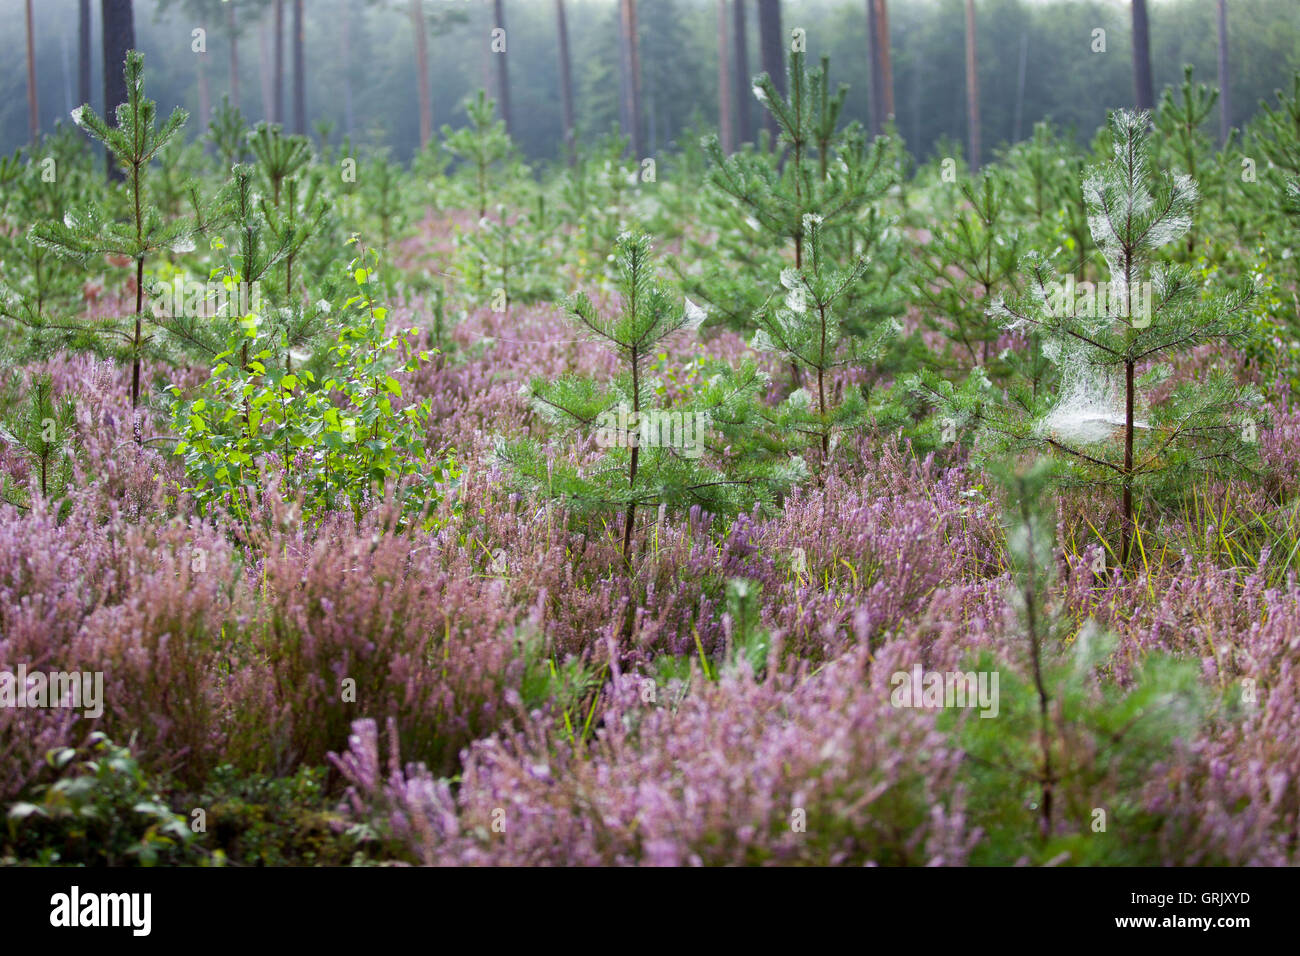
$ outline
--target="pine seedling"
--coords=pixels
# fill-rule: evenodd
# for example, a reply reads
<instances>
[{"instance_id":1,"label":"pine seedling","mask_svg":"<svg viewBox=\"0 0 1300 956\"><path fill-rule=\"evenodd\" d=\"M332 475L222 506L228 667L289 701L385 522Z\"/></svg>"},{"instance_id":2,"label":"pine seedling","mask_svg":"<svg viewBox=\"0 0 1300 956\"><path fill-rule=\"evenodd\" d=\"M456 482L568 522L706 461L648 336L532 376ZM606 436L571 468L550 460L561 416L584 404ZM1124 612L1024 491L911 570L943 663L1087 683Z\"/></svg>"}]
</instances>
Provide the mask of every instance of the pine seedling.
<instances>
[{"instance_id":1,"label":"pine seedling","mask_svg":"<svg viewBox=\"0 0 1300 956\"><path fill-rule=\"evenodd\" d=\"M893 180L887 141L878 137L867 150L841 149L836 127L847 89L844 84L831 94L828 77L829 61L824 57L819 68L807 71L803 52L791 52L788 66L789 96L782 98L768 74L759 74L754 83L754 95L774 116L780 130L778 145L789 152L783 165L757 153L744 151L725 157L715 138L704 145L714 165L709 179L713 185L728 195L767 232L792 248L797 268L802 268L805 240L805 216L818 215L829 231L857 214L864 206L883 195Z\"/></svg>"},{"instance_id":2,"label":"pine seedling","mask_svg":"<svg viewBox=\"0 0 1300 956\"><path fill-rule=\"evenodd\" d=\"M548 281L539 268L545 252L528 233L523 222L509 220L506 206L498 206L496 218L486 217L480 223L477 231L462 238L467 257L463 267L470 285L480 293L489 293L493 310L508 313L511 303L535 301L550 294Z\"/></svg>"},{"instance_id":3,"label":"pine seedling","mask_svg":"<svg viewBox=\"0 0 1300 956\"><path fill-rule=\"evenodd\" d=\"M990 309L1012 330L1038 333L1044 353L1060 370L1060 383L1053 394L1035 394L1022 384L1001 395L975 374L958 388L924 371L912 385L939 405L950 421L978 425L986 454L1050 451L1062 462L1062 481L1119 494L1121 521L1120 565L1128 567L1136 538L1135 503L1138 493L1177 492L1198 472L1230 473L1248 468L1255 454L1262 396L1238 387L1227 372L1217 371L1198 381L1185 381L1158 398L1155 389L1172 375L1171 357L1209 342L1239 342L1249 333L1249 287L1211 296L1186 266L1157 264L1156 251L1187 233L1196 196L1196 185L1184 174L1155 173L1151 167L1147 115L1120 110L1110 116L1113 158L1088 170L1084 185L1093 238L1109 268L1109 285L1053 281L1047 260L1034 256L1025 262L1031 279L1018 302L995 301Z\"/></svg>"},{"instance_id":4,"label":"pine seedling","mask_svg":"<svg viewBox=\"0 0 1300 956\"><path fill-rule=\"evenodd\" d=\"M1274 259L1288 260L1295 272L1295 279L1300 280L1300 257L1293 253L1300 245L1300 222L1286 210L1285 202L1279 205L1278 196L1285 197L1288 182L1300 178L1300 72L1295 72L1290 92L1276 91L1276 104L1263 101L1251 125L1249 137L1250 152L1264 159L1255 171L1258 183L1242 183L1240 191L1252 210L1247 220L1255 229L1250 238L1253 242L1263 241L1277 252Z\"/></svg>"},{"instance_id":5,"label":"pine seedling","mask_svg":"<svg viewBox=\"0 0 1300 956\"><path fill-rule=\"evenodd\" d=\"M188 115L179 106L161 127L156 127L156 104L144 94L144 56L135 50L127 52L124 71L129 101L116 107L116 126L110 127L87 103L73 112L74 121L105 145L124 173L130 213L125 223L106 219L97 203L91 203L67 210L62 220L37 224L31 231L32 240L78 262L87 263L106 256L120 256L135 261L136 305L134 316L125 321L117 317L87 320L63 319L42 321L30 329L44 343L87 348L129 359L132 365L132 408L139 405L141 362L154 347L146 327L150 320L143 308L145 260L164 251L191 251L194 223L185 217L166 221L157 206L151 203L147 187L149 164L180 132Z\"/></svg>"},{"instance_id":6,"label":"pine seedling","mask_svg":"<svg viewBox=\"0 0 1300 956\"><path fill-rule=\"evenodd\" d=\"M1048 120L1035 123L1032 137L1015 145L1005 152L1002 163L1010 180L1010 198L1020 197L1022 205L1009 211L1013 220L1028 219L1028 228L1033 238L1027 245L1037 248L1052 248L1060 244L1073 264L1072 272L1080 282L1086 278L1085 269L1093 251L1088 225L1088 217L1080 186L1085 158L1070 138L1059 136Z\"/></svg>"},{"instance_id":7,"label":"pine seedling","mask_svg":"<svg viewBox=\"0 0 1300 956\"><path fill-rule=\"evenodd\" d=\"M1208 704L1194 664L1151 652L1133 666L1129 681L1105 679L1117 642L1092 620L1079 624L1052 596L1056 565L1055 512L1045 505L1054 478L1052 462L1044 458L1027 468L993 470L1004 499L1005 554L1010 572L1008 599L1018 624L1003 654L985 653L970 667L994 688L991 708L961 717L957 708L943 712L941 722L954 727L966 757L971 790L968 811L988 835L972 862L1008 865L1027 856L1034 864L1061 860L1078 866L1099 863L1151 864L1160 850L1150 835L1161 823L1144 801L1152 753L1175 755L1179 743L1190 744L1201 731Z\"/></svg>"},{"instance_id":8,"label":"pine seedling","mask_svg":"<svg viewBox=\"0 0 1300 956\"><path fill-rule=\"evenodd\" d=\"M480 220L486 216L492 187L491 174L494 167L510 154L511 143L503 120L495 119L495 101L489 98L484 90L480 89L474 98L466 101L465 108L470 124L454 131L444 124L442 132L446 149L455 157L469 165L473 176L473 189Z\"/></svg>"},{"instance_id":9,"label":"pine seedling","mask_svg":"<svg viewBox=\"0 0 1300 956\"><path fill-rule=\"evenodd\" d=\"M791 394L770 420L784 434L794 433L818 446L823 474L839 434L865 425L870 415L864 398L856 389L847 389L837 404L833 399L833 375L838 369L869 364L901 327L891 318L882 319L863 335L845 336L839 304L849 288L861 279L869 263L862 257L847 270L836 269L825 257L823 225L819 217L807 215L802 230L808 249L804 267L784 270L781 274L782 298L775 304L770 301L754 315L758 329L750 345L761 351L778 353L783 359L808 374L815 387L814 396L801 387Z\"/></svg>"},{"instance_id":10,"label":"pine seedling","mask_svg":"<svg viewBox=\"0 0 1300 956\"><path fill-rule=\"evenodd\" d=\"M248 138L249 147L254 159L256 168L269 194L273 205L278 208L281 204L287 182L296 177L311 160L311 146L306 137L299 135L286 135L279 124L260 122L251 131Z\"/></svg>"},{"instance_id":11,"label":"pine seedling","mask_svg":"<svg viewBox=\"0 0 1300 956\"><path fill-rule=\"evenodd\" d=\"M227 172L235 165L247 162L249 158L249 132L246 121L238 107L231 103L228 96L223 96L221 101L213 111L205 139L218 156L222 172Z\"/></svg>"},{"instance_id":12,"label":"pine seedling","mask_svg":"<svg viewBox=\"0 0 1300 956\"><path fill-rule=\"evenodd\" d=\"M38 497L47 501L63 499L71 486L73 477L71 455L76 442L76 404L70 396L55 398L52 375L44 373L34 376L24 393L17 388L19 400L10 404L0 426L0 442L16 447L28 461L28 477L25 486L16 485L6 475L0 483L0 499L23 508L29 508L33 499ZM59 508L60 518L70 505L65 501Z\"/></svg>"},{"instance_id":13,"label":"pine seedling","mask_svg":"<svg viewBox=\"0 0 1300 956\"><path fill-rule=\"evenodd\" d=\"M963 179L958 189L966 207L955 211L951 219L935 229L931 241L921 247L914 282L915 294L924 311L926 325L946 336L952 344L951 363L968 370L978 365L987 369L998 356L991 352L1002 331L1000 321L987 313L995 292L1013 291L1017 282L1019 264L1025 242L1012 220L1010 205L1010 184L1005 174L993 168L984 170L975 180ZM994 376L1000 376L1002 370L993 370Z\"/></svg>"},{"instance_id":14,"label":"pine seedling","mask_svg":"<svg viewBox=\"0 0 1300 956\"><path fill-rule=\"evenodd\" d=\"M387 250L392 242L406 226L409 204L402 187L406 177L402 168L381 152L377 154L366 164L360 179L362 200L366 209L377 222L381 248Z\"/></svg>"},{"instance_id":15,"label":"pine seedling","mask_svg":"<svg viewBox=\"0 0 1300 956\"><path fill-rule=\"evenodd\" d=\"M662 506L675 511L697 505L716 516L766 504L802 475L801 462L786 460L774 465L748 454L728 455L722 450L756 425L752 409L765 380L751 363L737 371L720 364L708 367L705 381L692 400L672 407L655 407L656 385L650 370L660 344L675 333L696 330L707 316L688 300L683 308L656 278L649 239L638 233L621 236L615 250L623 308L615 315L602 314L585 294L579 293L567 303L567 313L576 326L615 354L622 370L611 383L572 375L556 380L536 378L528 389L534 408L548 422L571 433L583 446L594 436L604 453L587 468L564 457L549 457L541 446L530 440L498 442L498 454L524 486L578 512L603 513L620 508L623 512L622 555L630 567L636 512ZM721 447L708 434L716 426Z\"/></svg>"},{"instance_id":16,"label":"pine seedling","mask_svg":"<svg viewBox=\"0 0 1300 956\"><path fill-rule=\"evenodd\" d=\"M231 177L218 199L231 233L226 239L216 238L212 244L220 259L210 276L221 281L227 293L225 315L214 317L205 314L210 310L173 309L169 315L154 319L187 354L208 363L226 348L231 331L242 321L253 335L261 317L253 307L264 279L290 254L293 235L276 231L266 220L264 206L257 193L257 172L252 166L238 165L232 168ZM248 347L245 343L242 353L247 366Z\"/></svg>"},{"instance_id":17,"label":"pine seedling","mask_svg":"<svg viewBox=\"0 0 1300 956\"><path fill-rule=\"evenodd\" d=\"M1214 145L1203 129L1219 98L1219 91L1204 84L1192 84L1193 68L1190 64L1184 67L1184 79L1177 92L1171 87L1165 87L1154 121L1164 151L1173 161L1165 164L1184 173L1194 182L1201 183L1208 181L1218 186L1217 177L1210 176L1215 154ZM1189 253L1195 249L1196 235L1194 226L1187 231L1187 248Z\"/></svg>"},{"instance_id":18,"label":"pine seedling","mask_svg":"<svg viewBox=\"0 0 1300 956\"><path fill-rule=\"evenodd\" d=\"M39 329L54 317L69 311L77 304L81 291L77 274L63 267L59 257L48 247L31 241L29 236L16 228L0 228L0 316L25 329ZM66 198L76 186L72 184L47 183L42 180L43 166L36 162L22 162L21 153L15 153L13 166L0 171L0 178L8 178L11 184L5 191L5 200L17 199L9 208L15 227L17 222L61 218L66 205ZM7 227L10 223L7 216L1 223Z\"/></svg>"}]
</instances>

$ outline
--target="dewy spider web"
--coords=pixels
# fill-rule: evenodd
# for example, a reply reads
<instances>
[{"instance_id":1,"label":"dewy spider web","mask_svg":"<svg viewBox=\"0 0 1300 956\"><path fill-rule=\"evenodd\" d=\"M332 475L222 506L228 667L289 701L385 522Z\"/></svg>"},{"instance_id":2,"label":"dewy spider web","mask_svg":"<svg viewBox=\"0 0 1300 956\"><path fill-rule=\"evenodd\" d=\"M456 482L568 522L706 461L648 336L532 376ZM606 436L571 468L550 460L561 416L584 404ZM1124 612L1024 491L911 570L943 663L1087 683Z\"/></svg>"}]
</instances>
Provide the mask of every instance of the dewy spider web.
<instances>
[{"instance_id":1,"label":"dewy spider web","mask_svg":"<svg viewBox=\"0 0 1300 956\"><path fill-rule=\"evenodd\" d=\"M1057 399L1050 410L1035 423L1034 432L1039 436L1077 445L1091 445L1101 443L1120 435L1125 424L1125 407L1122 384L1108 367L1098 367L1085 360L1085 349L1065 346L1049 341L1043 345L1046 356L1061 369L1061 384ZM1135 428L1142 429L1149 427L1146 421L1138 420L1135 414Z\"/></svg>"}]
</instances>

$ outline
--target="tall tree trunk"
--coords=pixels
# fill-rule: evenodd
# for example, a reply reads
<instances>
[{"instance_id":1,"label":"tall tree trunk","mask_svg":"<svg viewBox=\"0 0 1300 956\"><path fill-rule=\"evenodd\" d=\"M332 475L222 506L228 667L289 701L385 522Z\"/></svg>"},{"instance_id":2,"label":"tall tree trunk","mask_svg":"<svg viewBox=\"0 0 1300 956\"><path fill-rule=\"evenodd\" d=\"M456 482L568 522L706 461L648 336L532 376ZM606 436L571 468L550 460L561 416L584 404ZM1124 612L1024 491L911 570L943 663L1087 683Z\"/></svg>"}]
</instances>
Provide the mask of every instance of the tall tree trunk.
<instances>
[{"instance_id":1,"label":"tall tree trunk","mask_svg":"<svg viewBox=\"0 0 1300 956\"><path fill-rule=\"evenodd\" d=\"M564 0L556 0L556 10L559 56L560 86L562 108L564 148L569 165L576 164L574 103L568 30Z\"/></svg>"},{"instance_id":2,"label":"tall tree trunk","mask_svg":"<svg viewBox=\"0 0 1300 956\"><path fill-rule=\"evenodd\" d=\"M895 112L888 12L888 0L875 0L876 13L877 47L880 56L882 84L882 106L886 121L893 118Z\"/></svg>"},{"instance_id":3,"label":"tall tree trunk","mask_svg":"<svg viewBox=\"0 0 1300 956\"><path fill-rule=\"evenodd\" d=\"M238 29L234 2L232 0L224 4L226 12L226 28L230 46L229 63L229 71L230 97L232 105L238 108L239 104L239 69L238 46Z\"/></svg>"},{"instance_id":4,"label":"tall tree trunk","mask_svg":"<svg viewBox=\"0 0 1300 956\"><path fill-rule=\"evenodd\" d=\"M758 19L760 38L761 66L773 81L778 92L784 96L787 90L784 45L782 34L780 0L758 0ZM765 124L772 138L772 144L774 149L778 128L774 115L768 109L765 113Z\"/></svg>"},{"instance_id":5,"label":"tall tree trunk","mask_svg":"<svg viewBox=\"0 0 1300 956\"><path fill-rule=\"evenodd\" d=\"M735 145L731 111L732 105L731 75L728 44L728 19L727 0L716 0L718 39L718 102L720 135L722 150L728 155L734 151Z\"/></svg>"},{"instance_id":6,"label":"tall tree trunk","mask_svg":"<svg viewBox=\"0 0 1300 956\"><path fill-rule=\"evenodd\" d=\"M1013 143L1019 141L1021 137L1024 98L1026 78L1028 38L1027 32L1022 32L1020 44L1018 68L1017 90L1015 104L1013 123Z\"/></svg>"},{"instance_id":7,"label":"tall tree trunk","mask_svg":"<svg viewBox=\"0 0 1300 956\"><path fill-rule=\"evenodd\" d=\"M91 0L79 0L78 54L79 60L78 89L78 105L90 103L92 94L92 35Z\"/></svg>"},{"instance_id":8,"label":"tall tree trunk","mask_svg":"<svg viewBox=\"0 0 1300 956\"><path fill-rule=\"evenodd\" d=\"M283 41L284 37L283 20L283 0L274 0L273 12L273 70L272 81L274 114L271 122L283 124L284 118L284 97L283 93L284 59Z\"/></svg>"},{"instance_id":9,"label":"tall tree trunk","mask_svg":"<svg viewBox=\"0 0 1300 956\"><path fill-rule=\"evenodd\" d=\"M423 13L423 0L410 0L410 14L414 40L416 65L419 112L419 123L420 147L424 148L432 137L433 123L429 68L427 31Z\"/></svg>"},{"instance_id":10,"label":"tall tree trunk","mask_svg":"<svg viewBox=\"0 0 1300 956\"><path fill-rule=\"evenodd\" d=\"M103 79L105 117L110 126L116 125L115 118L116 106L128 100L124 72L127 52L135 47L132 0L101 0ZM124 171L117 167L106 148L109 181L121 181L125 179Z\"/></svg>"},{"instance_id":11,"label":"tall tree trunk","mask_svg":"<svg viewBox=\"0 0 1300 956\"><path fill-rule=\"evenodd\" d=\"M341 50L344 101L344 135L350 138L353 132L354 114L351 62L351 8L353 0L343 0L340 10ZM421 146L426 140L421 139ZM430 126L432 125L432 119L430 115Z\"/></svg>"},{"instance_id":12,"label":"tall tree trunk","mask_svg":"<svg viewBox=\"0 0 1300 956\"><path fill-rule=\"evenodd\" d=\"M1132 0L1132 25L1133 63L1136 107L1140 110L1152 110L1155 105L1153 80L1150 51L1149 19L1145 0Z\"/></svg>"},{"instance_id":13,"label":"tall tree trunk","mask_svg":"<svg viewBox=\"0 0 1300 956\"><path fill-rule=\"evenodd\" d=\"M752 120L752 78L749 73L745 6L746 0L731 0L733 12L733 35L735 90L737 105L737 118L736 133L737 143L753 142L754 136Z\"/></svg>"},{"instance_id":14,"label":"tall tree trunk","mask_svg":"<svg viewBox=\"0 0 1300 956\"><path fill-rule=\"evenodd\" d=\"M966 78L967 94L969 165L972 171L979 170L981 150L979 100L977 66L977 48L974 0L966 0Z\"/></svg>"},{"instance_id":15,"label":"tall tree trunk","mask_svg":"<svg viewBox=\"0 0 1300 956\"><path fill-rule=\"evenodd\" d=\"M272 75L272 54L271 23L264 22L259 30L259 75L264 118L269 122L275 122L274 82Z\"/></svg>"},{"instance_id":16,"label":"tall tree trunk","mask_svg":"<svg viewBox=\"0 0 1300 956\"><path fill-rule=\"evenodd\" d=\"M211 111L210 86L207 68L207 53L198 53L196 56L199 105L198 130L200 137L206 132L210 121Z\"/></svg>"},{"instance_id":17,"label":"tall tree trunk","mask_svg":"<svg viewBox=\"0 0 1300 956\"><path fill-rule=\"evenodd\" d=\"M1226 0L1217 0L1218 68L1218 84L1220 88L1220 144L1226 143L1232 126L1232 114L1230 90L1229 60Z\"/></svg>"},{"instance_id":18,"label":"tall tree trunk","mask_svg":"<svg viewBox=\"0 0 1300 956\"><path fill-rule=\"evenodd\" d=\"M624 75L624 95L628 131L632 153L639 160L642 156L642 119L636 0L620 0Z\"/></svg>"},{"instance_id":19,"label":"tall tree trunk","mask_svg":"<svg viewBox=\"0 0 1300 956\"><path fill-rule=\"evenodd\" d=\"M294 132L300 135L305 135L307 131L305 101L304 27L303 16L304 0L294 0L293 20Z\"/></svg>"},{"instance_id":20,"label":"tall tree trunk","mask_svg":"<svg viewBox=\"0 0 1300 956\"><path fill-rule=\"evenodd\" d=\"M868 60L870 81L869 86L869 109L870 128L872 135L879 135L883 128L883 77L879 46L879 36L877 20L878 7L875 0L866 0L868 46Z\"/></svg>"},{"instance_id":21,"label":"tall tree trunk","mask_svg":"<svg viewBox=\"0 0 1300 956\"><path fill-rule=\"evenodd\" d=\"M498 105L508 134L513 133L510 99L510 92L508 62L508 41L506 48L496 54L496 80ZM504 5L504 0L493 0L494 28L501 30L504 39L506 27Z\"/></svg>"},{"instance_id":22,"label":"tall tree trunk","mask_svg":"<svg viewBox=\"0 0 1300 956\"><path fill-rule=\"evenodd\" d=\"M39 137L39 108L36 84L36 78L34 42L34 21L33 0L26 0L25 11L27 66L27 90L30 144L34 147Z\"/></svg>"}]
</instances>

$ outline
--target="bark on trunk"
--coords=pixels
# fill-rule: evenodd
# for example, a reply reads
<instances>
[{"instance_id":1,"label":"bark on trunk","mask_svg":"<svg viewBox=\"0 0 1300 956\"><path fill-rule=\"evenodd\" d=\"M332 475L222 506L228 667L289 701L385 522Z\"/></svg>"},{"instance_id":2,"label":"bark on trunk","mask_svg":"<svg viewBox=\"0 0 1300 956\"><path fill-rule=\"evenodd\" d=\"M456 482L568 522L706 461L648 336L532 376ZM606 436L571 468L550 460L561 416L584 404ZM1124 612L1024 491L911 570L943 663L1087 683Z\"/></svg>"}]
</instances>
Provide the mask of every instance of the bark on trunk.
<instances>
[{"instance_id":1,"label":"bark on trunk","mask_svg":"<svg viewBox=\"0 0 1300 956\"><path fill-rule=\"evenodd\" d=\"M737 109L736 137L738 143L753 142L754 136L752 117L752 78L749 74L745 4L746 0L731 0L733 11L733 35L735 90Z\"/></svg>"},{"instance_id":2,"label":"bark on trunk","mask_svg":"<svg viewBox=\"0 0 1300 956\"><path fill-rule=\"evenodd\" d=\"M772 80L778 92L784 97L787 90L784 47L781 25L780 0L758 0L758 17L762 68ZM774 115L769 111L765 111L765 125L772 138L773 148L779 131Z\"/></svg>"},{"instance_id":3,"label":"bark on trunk","mask_svg":"<svg viewBox=\"0 0 1300 956\"><path fill-rule=\"evenodd\" d=\"M110 126L116 125L115 116L116 107L127 100L126 83L124 73L126 55L135 45L132 0L101 0L103 77L105 117ZM109 181L122 181L125 177L124 171L115 165L111 155L106 149Z\"/></svg>"},{"instance_id":4,"label":"bark on trunk","mask_svg":"<svg viewBox=\"0 0 1300 956\"><path fill-rule=\"evenodd\" d=\"M29 142L34 147L39 136L39 108L36 83L34 40L34 21L33 0L26 0L25 11L27 69L27 92L29 119Z\"/></svg>"},{"instance_id":5,"label":"bark on trunk","mask_svg":"<svg viewBox=\"0 0 1300 956\"><path fill-rule=\"evenodd\" d=\"M965 46L968 125L969 166L972 171L978 170L980 165L981 147L979 101L977 66L977 48L974 0L966 0L966 42Z\"/></svg>"},{"instance_id":6,"label":"bark on trunk","mask_svg":"<svg viewBox=\"0 0 1300 956\"><path fill-rule=\"evenodd\" d=\"M284 57L283 0L274 0L273 31L273 69L272 82L274 111L272 122L282 124L284 119L284 97L283 93Z\"/></svg>"},{"instance_id":7,"label":"bark on trunk","mask_svg":"<svg viewBox=\"0 0 1300 956\"><path fill-rule=\"evenodd\" d=\"M79 0L79 25L78 38L79 62L78 91L79 105L90 103L92 92L92 41L91 0Z\"/></svg>"},{"instance_id":8,"label":"bark on trunk","mask_svg":"<svg viewBox=\"0 0 1300 956\"><path fill-rule=\"evenodd\" d=\"M1150 56L1149 21L1146 0L1133 0L1132 9L1133 61L1136 106L1140 110L1152 110L1155 104L1153 80Z\"/></svg>"},{"instance_id":9,"label":"bark on trunk","mask_svg":"<svg viewBox=\"0 0 1300 956\"><path fill-rule=\"evenodd\" d=\"M571 62L566 14L564 0L556 0L556 12L559 54L560 86L562 107L564 147L568 163L572 166L576 163L575 140L575 125Z\"/></svg>"},{"instance_id":10,"label":"bark on trunk","mask_svg":"<svg viewBox=\"0 0 1300 956\"><path fill-rule=\"evenodd\" d=\"M229 79L231 104L238 109L240 93L239 80L238 29L235 7L233 1L224 5L226 9L226 24L228 37L230 45L229 66L230 75Z\"/></svg>"},{"instance_id":11,"label":"bark on trunk","mask_svg":"<svg viewBox=\"0 0 1300 956\"><path fill-rule=\"evenodd\" d=\"M305 135L307 131L305 101L304 27L303 16L304 0L294 0L293 18L294 132L300 135Z\"/></svg>"},{"instance_id":12,"label":"bark on trunk","mask_svg":"<svg viewBox=\"0 0 1300 956\"><path fill-rule=\"evenodd\" d=\"M718 105L721 146L725 154L733 153L735 146L731 110L732 103L731 76L728 43L728 13L726 0L717 0L716 6L718 37Z\"/></svg>"},{"instance_id":13,"label":"bark on trunk","mask_svg":"<svg viewBox=\"0 0 1300 956\"><path fill-rule=\"evenodd\" d=\"M877 43L880 56L882 76L883 109L886 120L892 119L895 111L890 44L890 35L887 0L875 0L876 7Z\"/></svg>"},{"instance_id":14,"label":"bark on trunk","mask_svg":"<svg viewBox=\"0 0 1300 956\"><path fill-rule=\"evenodd\" d=\"M504 49L496 54L496 79L498 104L505 124L507 134L513 134L508 63L508 40ZM494 0L493 7L495 27L501 30L504 38L506 29L504 0Z\"/></svg>"},{"instance_id":15,"label":"bark on trunk","mask_svg":"<svg viewBox=\"0 0 1300 956\"><path fill-rule=\"evenodd\" d=\"M624 95L628 129L633 157L642 158L642 118L636 0L620 0L621 21L623 40L623 56L625 83Z\"/></svg>"},{"instance_id":16,"label":"bark on trunk","mask_svg":"<svg viewBox=\"0 0 1300 956\"><path fill-rule=\"evenodd\" d=\"M1229 60L1226 0L1217 0L1218 68L1218 84L1220 88L1220 144L1226 143L1232 126L1232 113L1230 91Z\"/></svg>"}]
</instances>

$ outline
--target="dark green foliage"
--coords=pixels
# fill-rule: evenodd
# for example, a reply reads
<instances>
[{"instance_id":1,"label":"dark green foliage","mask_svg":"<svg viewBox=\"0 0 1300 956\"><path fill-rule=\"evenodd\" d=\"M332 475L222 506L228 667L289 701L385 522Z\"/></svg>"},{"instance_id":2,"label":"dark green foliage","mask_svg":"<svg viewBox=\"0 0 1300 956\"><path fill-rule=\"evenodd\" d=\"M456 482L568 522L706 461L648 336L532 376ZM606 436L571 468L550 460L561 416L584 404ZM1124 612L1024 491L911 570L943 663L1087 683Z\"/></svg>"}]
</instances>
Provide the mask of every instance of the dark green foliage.
<instances>
[{"instance_id":1,"label":"dark green foliage","mask_svg":"<svg viewBox=\"0 0 1300 956\"><path fill-rule=\"evenodd\" d=\"M30 800L13 803L7 813L8 831L0 860L28 860L41 865L116 866L125 865L191 865L211 862L199 846L186 818L176 813L158 793L157 782L149 779L127 746L117 746L102 733L92 733L83 747L56 749L47 756L48 781L35 786Z\"/></svg>"}]
</instances>

